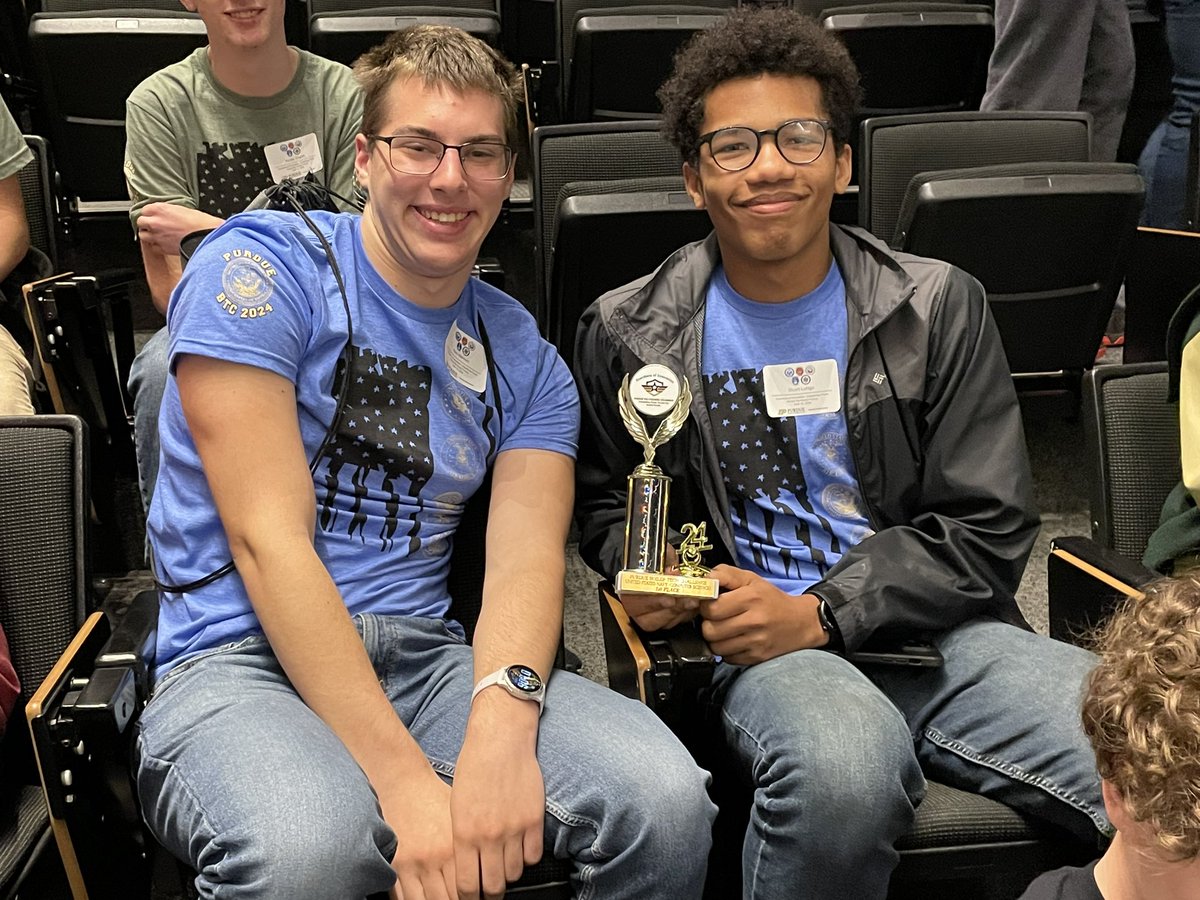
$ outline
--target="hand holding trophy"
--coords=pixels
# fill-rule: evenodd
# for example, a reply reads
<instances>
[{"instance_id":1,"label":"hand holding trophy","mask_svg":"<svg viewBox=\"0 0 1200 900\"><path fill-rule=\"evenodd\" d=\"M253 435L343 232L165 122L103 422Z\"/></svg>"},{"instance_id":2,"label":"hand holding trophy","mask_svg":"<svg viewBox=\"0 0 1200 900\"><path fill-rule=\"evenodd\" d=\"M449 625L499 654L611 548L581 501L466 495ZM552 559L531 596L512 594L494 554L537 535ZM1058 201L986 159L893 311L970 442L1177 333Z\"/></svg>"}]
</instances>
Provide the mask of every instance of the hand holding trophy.
<instances>
[{"instance_id":1,"label":"hand holding trophy","mask_svg":"<svg viewBox=\"0 0 1200 900\"><path fill-rule=\"evenodd\" d=\"M665 365L649 365L624 378L618 396L620 414L628 432L643 448L644 462L635 468L628 478L624 566L615 579L617 591L701 598L716 598L720 586L700 562L700 551L712 548L706 540L704 524L687 524L682 528L685 538L680 547L680 575L667 574L665 570L670 479L653 461L656 449L680 431L688 416L692 395L687 381L678 377ZM663 417L651 435L639 413Z\"/></svg>"}]
</instances>

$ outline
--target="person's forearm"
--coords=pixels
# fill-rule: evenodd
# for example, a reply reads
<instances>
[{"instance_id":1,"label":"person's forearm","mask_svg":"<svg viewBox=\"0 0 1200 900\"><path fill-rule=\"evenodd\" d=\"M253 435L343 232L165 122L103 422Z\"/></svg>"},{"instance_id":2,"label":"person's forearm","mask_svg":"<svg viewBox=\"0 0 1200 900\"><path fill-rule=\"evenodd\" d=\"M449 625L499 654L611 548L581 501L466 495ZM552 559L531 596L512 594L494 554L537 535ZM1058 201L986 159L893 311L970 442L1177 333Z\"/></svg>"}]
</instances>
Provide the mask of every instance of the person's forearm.
<instances>
[{"instance_id":1,"label":"person's forearm","mask_svg":"<svg viewBox=\"0 0 1200 900\"><path fill-rule=\"evenodd\" d=\"M521 664L533 667L544 680L548 679L562 633L562 600L565 571L565 560L563 552L520 556L495 567L490 560L485 590L486 601L478 621L473 648L476 681L506 665Z\"/></svg>"},{"instance_id":2,"label":"person's forearm","mask_svg":"<svg viewBox=\"0 0 1200 900\"><path fill-rule=\"evenodd\" d=\"M415 774L429 768L426 758L390 705L337 588L306 537L296 535L291 541L276 539L259 543L244 541L233 555L264 631L280 663L302 699L336 733L379 791L381 783Z\"/></svg>"},{"instance_id":3,"label":"person's forearm","mask_svg":"<svg viewBox=\"0 0 1200 900\"><path fill-rule=\"evenodd\" d=\"M474 636L474 678L476 682L507 665L520 664L533 668L547 683L557 646L561 638L566 539L573 492L573 463L568 457L544 451L517 450L500 454L495 465L487 537L486 573L482 609ZM537 719L536 704L510 696L500 687L483 691L472 708L467 737L499 730L536 737ZM489 728L476 727L483 719Z\"/></svg>"},{"instance_id":4,"label":"person's forearm","mask_svg":"<svg viewBox=\"0 0 1200 900\"><path fill-rule=\"evenodd\" d=\"M0 280L6 279L24 257L30 246L27 222L21 212L14 214L7 210L0 208Z\"/></svg>"},{"instance_id":5,"label":"person's forearm","mask_svg":"<svg viewBox=\"0 0 1200 900\"><path fill-rule=\"evenodd\" d=\"M165 256L149 244L140 244L147 283L153 304L160 314L166 317L170 295L182 277L182 265L179 255Z\"/></svg>"}]
</instances>

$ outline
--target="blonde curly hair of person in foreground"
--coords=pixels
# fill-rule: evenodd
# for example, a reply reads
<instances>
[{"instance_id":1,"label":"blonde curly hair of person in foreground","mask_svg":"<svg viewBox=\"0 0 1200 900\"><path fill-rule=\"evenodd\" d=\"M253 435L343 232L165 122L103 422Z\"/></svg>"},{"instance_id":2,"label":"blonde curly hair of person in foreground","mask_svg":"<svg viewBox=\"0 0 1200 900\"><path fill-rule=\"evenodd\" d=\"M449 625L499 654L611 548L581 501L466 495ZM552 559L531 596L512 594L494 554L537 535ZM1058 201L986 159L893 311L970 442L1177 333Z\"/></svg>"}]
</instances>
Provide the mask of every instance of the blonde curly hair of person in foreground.
<instances>
[{"instance_id":1,"label":"blonde curly hair of person in foreground","mask_svg":"<svg viewBox=\"0 0 1200 900\"><path fill-rule=\"evenodd\" d=\"M1128 601L1100 634L1095 649L1102 661L1090 677L1083 707L1083 726L1095 751L1100 775L1116 792L1128 818L1146 827L1138 830L1153 837L1151 849L1165 861L1183 862L1200 856L1200 577L1186 576L1160 580L1149 586L1144 599Z\"/></svg>"},{"instance_id":2,"label":"blonde curly hair of person in foreground","mask_svg":"<svg viewBox=\"0 0 1200 900\"><path fill-rule=\"evenodd\" d=\"M1145 588L1145 596L1127 600L1092 641L1100 662L1088 677L1082 711L1083 726L1096 755L1105 808L1117 834L1099 862L1082 868L1064 868L1045 873L1031 883L1019 900L1200 900L1200 577L1189 575L1158 580Z\"/></svg>"}]
</instances>

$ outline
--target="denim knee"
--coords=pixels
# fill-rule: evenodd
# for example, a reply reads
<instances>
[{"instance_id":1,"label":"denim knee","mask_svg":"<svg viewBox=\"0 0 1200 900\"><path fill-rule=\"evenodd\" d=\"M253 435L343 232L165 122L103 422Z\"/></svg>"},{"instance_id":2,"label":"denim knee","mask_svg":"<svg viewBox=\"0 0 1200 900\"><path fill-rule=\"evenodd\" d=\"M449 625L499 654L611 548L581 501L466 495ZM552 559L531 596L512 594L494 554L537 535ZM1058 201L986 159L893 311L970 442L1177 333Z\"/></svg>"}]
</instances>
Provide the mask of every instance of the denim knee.
<instances>
[{"instance_id":1,"label":"denim knee","mask_svg":"<svg viewBox=\"0 0 1200 900\"><path fill-rule=\"evenodd\" d=\"M538 751L547 781L547 802L550 845L557 858L572 858L578 864L574 883L579 898L666 898L690 900L701 896L716 809L707 794L708 774L697 765L682 744L647 707L563 672L551 686L554 708L548 703Z\"/></svg>"},{"instance_id":2,"label":"denim knee","mask_svg":"<svg viewBox=\"0 0 1200 900\"><path fill-rule=\"evenodd\" d=\"M843 659L821 651L802 651L765 662L742 672L725 698L721 714L727 739L755 788L756 803L775 814L833 820L861 829L898 828L887 823L891 817L906 825L924 792L924 780L917 761L912 736L902 714L871 682Z\"/></svg>"},{"instance_id":3,"label":"denim knee","mask_svg":"<svg viewBox=\"0 0 1200 900\"><path fill-rule=\"evenodd\" d=\"M711 840L711 826L717 810L708 795L709 774L695 764L683 746L672 741L672 745L646 757L646 763L628 771L626 808L619 814L628 820L640 820L636 828L644 837L641 859L650 865L677 865L679 860L691 856L706 857Z\"/></svg>"},{"instance_id":4,"label":"denim knee","mask_svg":"<svg viewBox=\"0 0 1200 900\"><path fill-rule=\"evenodd\" d=\"M199 854L200 877L237 890L229 895L239 898L275 898L325 900L331 897L361 898L388 890L394 881L390 863L396 849L394 834L375 809L361 803L345 802L339 815L304 815L291 805L272 821L238 824L223 835L216 835Z\"/></svg>"}]
</instances>

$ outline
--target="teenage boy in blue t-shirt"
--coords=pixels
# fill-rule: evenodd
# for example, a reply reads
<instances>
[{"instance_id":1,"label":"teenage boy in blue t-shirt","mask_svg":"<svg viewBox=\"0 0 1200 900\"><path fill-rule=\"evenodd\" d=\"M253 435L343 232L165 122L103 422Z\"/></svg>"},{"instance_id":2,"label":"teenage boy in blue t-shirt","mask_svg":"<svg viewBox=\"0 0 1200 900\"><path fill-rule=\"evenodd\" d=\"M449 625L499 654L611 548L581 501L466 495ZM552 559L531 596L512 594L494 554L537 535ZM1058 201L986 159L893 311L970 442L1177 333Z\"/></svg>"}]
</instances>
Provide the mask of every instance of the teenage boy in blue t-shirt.
<instances>
[{"instance_id":1,"label":"teenage boy in blue t-shirt","mask_svg":"<svg viewBox=\"0 0 1200 900\"><path fill-rule=\"evenodd\" d=\"M637 623L649 631L694 619L720 662L706 700L736 767L756 789L741 860L746 898L883 898L898 855L893 845L910 827L925 790L924 775L994 797L1069 828L1086 840L1109 828L1093 763L1075 708L1092 654L1031 633L1013 597L1037 530L1020 416L1005 358L979 283L947 264L893 252L863 231L830 225L831 198L846 189L850 173L848 136L859 94L857 74L844 47L810 20L788 9L741 9L692 39L662 89L665 134L681 151L686 190L711 217L715 234L670 256L654 274L600 298L582 318L575 356L583 410L577 489L582 555L610 578L622 567L627 477L642 455L622 425L617 399L622 377L652 363L667 366L691 384L691 416L681 432L657 450L655 460L672 479L669 527L706 522L721 594L699 602L626 592L620 599ZM857 667L844 656L870 639L931 638L944 660L942 667Z\"/></svg>"},{"instance_id":2,"label":"teenage boy in blue t-shirt","mask_svg":"<svg viewBox=\"0 0 1200 900\"><path fill-rule=\"evenodd\" d=\"M425 26L398 32L358 62L365 116L356 143L356 176L371 197L363 216L258 212L234 216L196 252L170 305L171 372L162 415L163 464L148 523L161 591L155 692L140 721L137 783L147 821L159 840L198 871L200 894L233 897L360 897L390 890L404 899L497 896L545 851L574 861L578 892L608 897L699 896L713 815L703 773L647 710L576 676L550 670L561 632L564 562L578 424L577 398L567 370L517 301L469 277L477 252L511 188L517 83L512 67L487 46L455 29ZM483 606L471 648L448 615L448 561L462 508L490 470L493 479Z\"/></svg>"}]
</instances>

